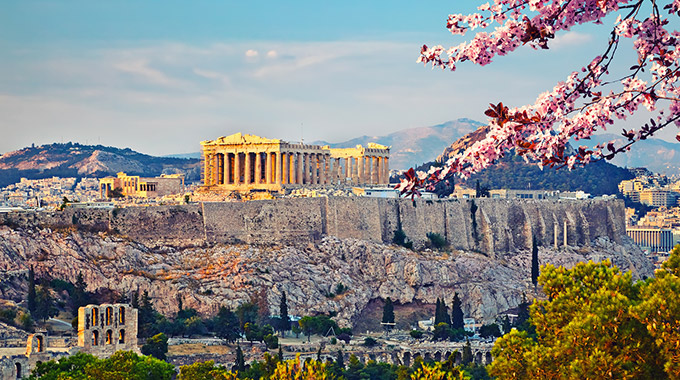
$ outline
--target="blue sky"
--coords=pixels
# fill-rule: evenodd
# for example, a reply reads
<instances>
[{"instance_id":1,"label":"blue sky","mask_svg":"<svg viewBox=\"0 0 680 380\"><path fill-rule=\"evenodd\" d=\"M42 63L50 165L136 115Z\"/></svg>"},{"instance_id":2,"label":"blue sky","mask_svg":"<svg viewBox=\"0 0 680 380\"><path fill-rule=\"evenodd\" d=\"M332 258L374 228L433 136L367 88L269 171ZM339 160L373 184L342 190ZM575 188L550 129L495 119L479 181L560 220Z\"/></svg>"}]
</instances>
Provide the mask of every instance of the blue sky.
<instances>
[{"instance_id":1,"label":"blue sky","mask_svg":"<svg viewBox=\"0 0 680 380\"><path fill-rule=\"evenodd\" d=\"M0 153L32 144L73 141L128 147L146 153L159 155L199 151L200 141L240 132L294 141L313 140L342 141L362 135L382 135L406 128L431 125L462 117L483 121L487 103L500 101L517 106L525 104L592 58L606 41L606 29L590 27L580 28L559 36L552 50L538 52L526 47L483 68L462 64L455 73L427 68L415 63L422 43L449 46L458 42L444 27L447 14L474 11L473 1L350 1L334 2L308 1L281 2L265 1L62 1L4 0L0 6L0 129Z\"/></svg>"}]
</instances>

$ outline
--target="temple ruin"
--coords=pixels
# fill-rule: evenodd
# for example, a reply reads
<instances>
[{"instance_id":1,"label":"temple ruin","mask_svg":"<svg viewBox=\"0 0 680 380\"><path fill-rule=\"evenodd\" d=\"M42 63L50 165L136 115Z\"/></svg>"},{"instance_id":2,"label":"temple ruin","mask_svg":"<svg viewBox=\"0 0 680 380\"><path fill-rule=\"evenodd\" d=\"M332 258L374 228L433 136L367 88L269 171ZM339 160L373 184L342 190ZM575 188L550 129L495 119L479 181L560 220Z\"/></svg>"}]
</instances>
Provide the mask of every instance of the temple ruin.
<instances>
[{"instance_id":1,"label":"temple ruin","mask_svg":"<svg viewBox=\"0 0 680 380\"><path fill-rule=\"evenodd\" d=\"M366 148L358 144L355 148L333 149L326 146L286 142L279 139L268 139L252 135L238 133L225 137L201 142L203 154L203 183L205 187L217 190L235 190L239 191L258 190L280 191L289 188L304 186L320 187L331 186L351 186L384 185L389 183L389 147L370 142Z\"/></svg>"}]
</instances>

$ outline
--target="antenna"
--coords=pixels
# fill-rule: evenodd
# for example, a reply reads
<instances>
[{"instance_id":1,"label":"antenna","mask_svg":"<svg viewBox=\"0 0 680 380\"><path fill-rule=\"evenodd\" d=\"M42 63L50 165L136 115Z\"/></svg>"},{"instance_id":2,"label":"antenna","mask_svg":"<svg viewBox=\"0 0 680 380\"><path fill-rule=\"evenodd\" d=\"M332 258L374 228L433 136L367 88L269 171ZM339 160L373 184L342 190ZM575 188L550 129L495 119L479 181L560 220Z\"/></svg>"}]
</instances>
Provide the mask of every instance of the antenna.
<instances>
[{"instance_id":1,"label":"antenna","mask_svg":"<svg viewBox=\"0 0 680 380\"><path fill-rule=\"evenodd\" d=\"M301 145L304 145L303 128L303 123L301 123L301 139L300 141Z\"/></svg>"}]
</instances>

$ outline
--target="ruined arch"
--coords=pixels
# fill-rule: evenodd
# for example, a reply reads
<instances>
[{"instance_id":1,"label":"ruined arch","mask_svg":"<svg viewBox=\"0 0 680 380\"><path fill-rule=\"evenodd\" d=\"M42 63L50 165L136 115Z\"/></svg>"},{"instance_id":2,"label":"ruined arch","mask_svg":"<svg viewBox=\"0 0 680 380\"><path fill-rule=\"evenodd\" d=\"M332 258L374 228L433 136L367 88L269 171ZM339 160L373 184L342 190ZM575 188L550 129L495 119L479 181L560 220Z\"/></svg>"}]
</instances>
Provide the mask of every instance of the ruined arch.
<instances>
[{"instance_id":1,"label":"ruined arch","mask_svg":"<svg viewBox=\"0 0 680 380\"><path fill-rule=\"evenodd\" d=\"M17 379L21 379L23 376L22 370L22 366L21 363L17 362L15 364L16 373L16 377Z\"/></svg>"},{"instance_id":2,"label":"ruined arch","mask_svg":"<svg viewBox=\"0 0 680 380\"><path fill-rule=\"evenodd\" d=\"M407 351L403 353L403 365L407 366L407 367L411 365L411 353Z\"/></svg>"},{"instance_id":3,"label":"ruined arch","mask_svg":"<svg viewBox=\"0 0 680 380\"><path fill-rule=\"evenodd\" d=\"M481 351L477 351L474 357L474 362L477 364L482 364L483 355Z\"/></svg>"},{"instance_id":4,"label":"ruined arch","mask_svg":"<svg viewBox=\"0 0 680 380\"><path fill-rule=\"evenodd\" d=\"M99 320L98 309L99 308L93 307L91 311L91 315L92 325L93 327L98 325Z\"/></svg>"},{"instance_id":5,"label":"ruined arch","mask_svg":"<svg viewBox=\"0 0 680 380\"><path fill-rule=\"evenodd\" d=\"M120 344L124 344L125 342L125 330L123 329L122 328L119 332L118 343Z\"/></svg>"},{"instance_id":6,"label":"ruined arch","mask_svg":"<svg viewBox=\"0 0 680 380\"><path fill-rule=\"evenodd\" d=\"M110 345L108 344L113 344L113 333L110 329L106 331L105 338L105 344Z\"/></svg>"},{"instance_id":7,"label":"ruined arch","mask_svg":"<svg viewBox=\"0 0 680 380\"><path fill-rule=\"evenodd\" d=\"M125 323L125 307L121 306L119 309L119 323L120 325L124 325Z\"/></svg>"},{"instance_id":8,"label":"ruined arch","mask_svg":"<svg viewBox=\"0 0 680 380\"><path fill-rule=\"evenodd\" d=\"M491 363L493 359L491 353L492 352L487 351L485 355L485 364L491 364Z\"/></svg>"},{"instance_id":9,"label":"ruined arch","mask_svg":"<svg viewBox=\"0 0 680 380\"><path fill-rule=\"evenodd\" d=\"M105 310L105 322L107 326L108 326L112 325L113 321L113 309L111 306L107 306Z\"/></svg>"},{"instance_id":10,"label":"ruined arch","mask_svg":"<svg viewBox=\"0 0 680 380\"><path fill-rule=\"evenodd\" d=\"M99 331L97 330L93 330L92 333L92 346L97 346L99 343Z\"/></svg>"}]
</instances>

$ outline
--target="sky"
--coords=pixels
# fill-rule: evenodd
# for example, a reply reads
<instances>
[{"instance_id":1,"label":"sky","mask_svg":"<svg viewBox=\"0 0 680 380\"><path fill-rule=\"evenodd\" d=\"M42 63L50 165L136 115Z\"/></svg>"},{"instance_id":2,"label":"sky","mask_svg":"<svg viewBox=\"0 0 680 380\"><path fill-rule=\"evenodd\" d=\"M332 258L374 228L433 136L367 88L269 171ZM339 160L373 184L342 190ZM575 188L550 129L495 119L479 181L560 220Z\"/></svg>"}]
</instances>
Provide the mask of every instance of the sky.
<instances>
[{"instance_id":1,"label":"sky","mask_svg":"<svg viewBox=\"0 0 680 380\"><path fill-rule=\"evenodd\" d=\"M452 46L464 40L445 29L447 14L473 12L474 0L387 1L222 1L210 0L178 1L4 0L0 8L0 154L27 146L69 141L131 148L147 154L166 155L200 151L200 142L239 132L292 141L343 141L363 135L378 136L409 128L434 125L462 117L485 122L484 111L490 102L519 106L535 101L536 96L590 60L605 46L608 27L580 27L558 36L549 51L535 51L527 46L482 68L462 63L456 72L435 70L416 63L422 44Z\"/></svg>"}]
</instances>

